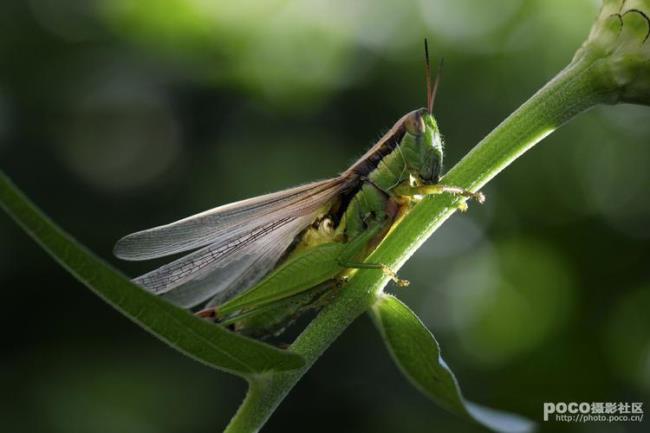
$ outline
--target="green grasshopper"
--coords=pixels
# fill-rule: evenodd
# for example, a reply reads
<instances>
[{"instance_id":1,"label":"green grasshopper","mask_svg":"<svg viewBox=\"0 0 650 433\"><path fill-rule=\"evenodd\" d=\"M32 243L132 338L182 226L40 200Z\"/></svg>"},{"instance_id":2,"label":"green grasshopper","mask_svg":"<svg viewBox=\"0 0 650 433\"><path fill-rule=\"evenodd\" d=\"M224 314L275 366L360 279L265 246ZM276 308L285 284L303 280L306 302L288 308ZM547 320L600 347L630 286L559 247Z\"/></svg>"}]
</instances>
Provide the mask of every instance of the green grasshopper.
<instances>
[{"instance_id":1,"label":"green grasshopper","mask_svg":"<svg viewBox=\"0 0 650 433\"><path fill-rule=\"evenodd\" d=\"M449 193L483 202L482 194L439 183L443 160L443 142L432 112L440 75L432 83L427 43L425 39L427 107L415 110L405 115L369 150L349 168L337 177L316 182L226 205L165 225L134 233L119 240L114 248L115 255L125 260L146 260L190 250L194 252L134 279L137 284L177 305L187 308L203 308L198 315L212 318L238 332L255 336L278 333L303 312L327 305L355 269L377 269L388 275L399 285L407 285L391 269L380 263L368 263L364 261L387 234L393 224L408 210L415 199L427 195Z\"/></svg>"}]
</instances>

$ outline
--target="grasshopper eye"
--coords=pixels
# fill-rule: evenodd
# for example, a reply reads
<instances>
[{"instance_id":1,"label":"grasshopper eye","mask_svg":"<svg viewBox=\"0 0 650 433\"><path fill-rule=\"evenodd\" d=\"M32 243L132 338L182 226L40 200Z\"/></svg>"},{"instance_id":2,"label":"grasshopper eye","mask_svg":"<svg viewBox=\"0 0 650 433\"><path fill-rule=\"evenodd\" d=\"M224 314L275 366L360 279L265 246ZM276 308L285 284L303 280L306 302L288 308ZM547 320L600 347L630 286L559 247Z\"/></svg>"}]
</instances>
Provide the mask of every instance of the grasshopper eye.
<instances>
[{"instance_id":1,"label":"grasshopper eye","mask_svg":"<svg viewBox=\"0 0 650 433\"><path fill-rule=\"evenodd\" d=\"M423 116L421 110L417 110L412 112L405 118L404 122L405 128L407 132L413 135L421 135L425 133L426 127Z\"/></svg>"}]
</instances>

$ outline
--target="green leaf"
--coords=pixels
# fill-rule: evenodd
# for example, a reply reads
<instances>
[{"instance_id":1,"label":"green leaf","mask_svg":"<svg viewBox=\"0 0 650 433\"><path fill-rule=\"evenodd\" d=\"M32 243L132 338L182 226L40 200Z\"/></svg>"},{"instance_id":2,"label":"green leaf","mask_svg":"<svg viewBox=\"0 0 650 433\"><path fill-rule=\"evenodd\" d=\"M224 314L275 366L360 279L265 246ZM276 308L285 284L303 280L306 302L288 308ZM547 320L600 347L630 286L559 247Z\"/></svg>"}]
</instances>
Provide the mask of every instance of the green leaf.
<instances>
[{"instance_id":1,"label":"green leaf","mask_svg":"<svg viewBox=\"0 0 650 433\"><path fill-rule=\"evenodd\" d=\"M440 348L434 337L415 314L404 304L393 296L383 295L372 307L373 317L394 359L402 371L415 386L441 406L456 414L473 420L495 431L507 433L522 433L534 430L534 423L522 417L516 415L489 409L468 401L463 398L459 385L455 377L440 355Z\"/></svg>"},{"instance_id":2,"label":"green leaf","mask_svg":"<svg viewBox=\"0 0 650 433\"><path fill-rule=\"evenodd\" d=\"M263 372L292 370L304 366L304 361L301 356L235 334L219 326L210 323L147 292L131 282L128 278L94 255L56 225L31 203L4 174L0 171L0 206L44 249L61 265L96 294L132 320L174 348L191 357L210 366L244 377Z\"/></svg>"}]
</instances>

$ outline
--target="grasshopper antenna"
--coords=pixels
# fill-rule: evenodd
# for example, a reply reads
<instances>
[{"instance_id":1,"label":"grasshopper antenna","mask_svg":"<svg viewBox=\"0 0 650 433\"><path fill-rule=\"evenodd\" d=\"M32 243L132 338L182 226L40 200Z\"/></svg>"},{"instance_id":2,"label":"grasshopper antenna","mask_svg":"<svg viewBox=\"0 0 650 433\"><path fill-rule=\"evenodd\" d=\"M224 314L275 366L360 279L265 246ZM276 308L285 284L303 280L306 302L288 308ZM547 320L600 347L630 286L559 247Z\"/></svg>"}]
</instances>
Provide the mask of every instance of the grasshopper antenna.
<instances>
[{"instance_id":1,"label":"grasshopper antenna","mask_svg":"<svg viewBox=\"0 0 650 433\"><path fill-rule=\"evenodd\" d=\"M442 58L440 61L436 75L435 79L432 83L431 65L430 62L428 46L428 42L426 38L424 39L425 57L425 69L427 89L427 109L430 114L432 114L442 70L443 64L444 62Z\"/></svg>"},{"instance_id":2,"label":"grasshopper antenna","mask_svg":"<svg viewBox=\"0 0 650 433\"><path fill-rule=\"evenodd\" d=\"M427 91L427 109L430 114L432 113L433 104L432 93L431 70L429 55L428 44L426 37L424 40L425 62L425 76Z\"/></svg>"}]
</instances>

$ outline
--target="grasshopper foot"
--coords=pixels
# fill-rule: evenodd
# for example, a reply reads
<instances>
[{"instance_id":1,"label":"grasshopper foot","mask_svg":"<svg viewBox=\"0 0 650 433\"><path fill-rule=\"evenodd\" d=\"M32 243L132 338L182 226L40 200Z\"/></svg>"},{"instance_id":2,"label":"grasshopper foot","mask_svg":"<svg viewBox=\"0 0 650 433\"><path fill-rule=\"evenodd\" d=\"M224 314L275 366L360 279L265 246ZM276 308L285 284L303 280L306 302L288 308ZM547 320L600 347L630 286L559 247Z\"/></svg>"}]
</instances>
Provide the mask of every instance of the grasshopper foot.
<instances>
[{"instance_id":1,"label":"grasshopper foot","mask_svg":"<svg viewBox=\"0 0 650 433\"><path fill-rule=\"evenodd\" d=\"M450 186L443 186L443 191L451 193L453 195L463 197L474 200L480 204L483 204L485 201L485 195L481 192L473 192L462 188Z\"/></svg>"},{"instance_id":2,"label":"grasshopper foot","mask_svg":"<svg viewBox=\"0 0 650 433\"><path fill-rule=\"evenodd\" d=\"M389 267L385 265L381 264L381 268L383 273L388 276L400 287L406 287L410 285L410 281L404 279L400 279L395 271L394 271Z\"/></svg>"},{"instance_id":3,"label":"grasshopper foot","mask_svg":"<svg viewBox=\"0 0 650 433\"><path fill-rule=\"evenodd\" d=\"M386 265L379 263L343 263L342 266L353 269L377 269L381 270L384 274L392 279L397 285L401 287L406 287L411 283L407 280L400 279L397 275L396 272Z\"/></svg>"},{"instance_id":4,"label":"grasshopper foot","mask_svg":"<svg viewBox=\"0 0 650 433\"><path fill-rule=\"evenodd\" d=\"M460 187L438 183L438 184L423 185L417 186L400 186L396 188L396 193L404 196L425 195L435 195L444 193L448 193L458 197L462 197L474 200L481 204L485 202L485 195L481 192L473 192Z\"/></svg>"}]
</instances>

